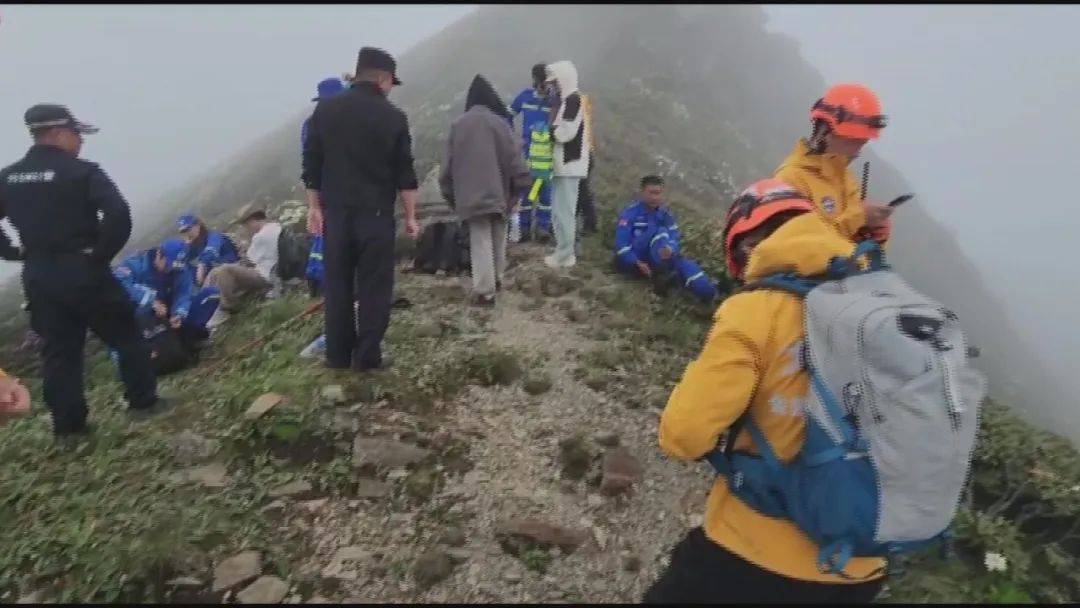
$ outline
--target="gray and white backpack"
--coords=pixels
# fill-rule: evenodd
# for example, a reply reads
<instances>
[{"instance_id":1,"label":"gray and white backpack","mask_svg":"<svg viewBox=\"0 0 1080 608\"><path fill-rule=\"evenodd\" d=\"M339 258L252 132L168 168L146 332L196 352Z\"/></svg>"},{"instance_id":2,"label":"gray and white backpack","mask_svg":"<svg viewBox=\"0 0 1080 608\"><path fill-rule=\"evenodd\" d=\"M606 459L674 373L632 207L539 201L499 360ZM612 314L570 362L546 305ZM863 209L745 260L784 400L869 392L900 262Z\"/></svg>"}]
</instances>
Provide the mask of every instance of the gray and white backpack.
<instances>
[{"instance_id":1,"label":"gray and white backpack","mask_svg":"<svg viewBox=\"0 0 1080 608\"><path fill-rule=\"evenodd\" d=\"M840 574L850 557L888 556L911 551L943 539L954 516L967 476L986 386L985 377L970 365L968 346L955 314L912 288L885 264L879 245L862 242L851 259L834 259L827 281L813 280L790 275L774 275L751 285L746 289L775 289L792 293L804 298L805 341L802 360L812 382L806 408L806 440L798 456L788 464L781 463L754 422L747 417L740 426L751 433L758 456L724 450L707 458L728 480L733 492L754 508L770 516L789 518L820 546L819 569ZM859 270L855 260L868 256L868 270Z\"/></svg>"}]
</instances>

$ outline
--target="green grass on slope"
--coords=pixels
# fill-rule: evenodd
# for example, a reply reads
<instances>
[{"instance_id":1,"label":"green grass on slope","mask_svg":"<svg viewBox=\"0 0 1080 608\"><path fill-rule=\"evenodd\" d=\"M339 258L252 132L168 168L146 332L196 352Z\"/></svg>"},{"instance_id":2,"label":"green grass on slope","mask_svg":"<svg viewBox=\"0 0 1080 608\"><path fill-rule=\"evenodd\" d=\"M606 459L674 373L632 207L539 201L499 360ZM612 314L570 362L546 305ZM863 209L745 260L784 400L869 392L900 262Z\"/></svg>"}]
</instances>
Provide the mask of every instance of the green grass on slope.
<instances>
[{"instance_id":1,"label":"green grass on slope","mask_svg":"<svg viewBox=\"0 0 1080 608\"><path fill-rule=\"evenodd\" d=\"M332 436L333 415L358 402L382 402L386 411L426 413L470 382L483 382L494 375L487 367L503 365L508 356L483 346L483 335L468 341L473 357L462 354L463 334L472 331L471 317L441 313L439 298L411 310L395 311L387 340L394 371L365 377L346 372L332 372L296 354L321 332L322 315L315 315L275 335L245 358L220 358L304 309L309 301L295 294L234 317L198 367L161 380L162 392L178 396L182 402L173 413L139 424L127 421L113 364L102 357L90 361L88 379L91 422L97 426L92 441L73 454L53 450L48 415L43 411L40 390L33 391L38 414L0 429L0 593L0 602L37 590L58 601L160 601L170 599L165 582L176 575L193 575L208 582L214 562L247 547L261 550L272 571L287 579L291 560L303 551L302 530L283 535L273 531L259 508L268 503L267 490L295 479L307 479L319 495L349 495L355 483L346 437ZM224 463L231 481L223 488L201 488L171 479L181 468L168 441L187 429L221 443L216 455L193 464ZM245 421L243 413L257 396L270 391L286 396L286 401L256 422ZM328 384L341 384L350 400L338 408L320 401L320 390ZM398 290L419 303L423 294L411 293L407 278ZM443 455L448 458L467 452L466 446L451 445Z\"/></svg>"}]
</instances>

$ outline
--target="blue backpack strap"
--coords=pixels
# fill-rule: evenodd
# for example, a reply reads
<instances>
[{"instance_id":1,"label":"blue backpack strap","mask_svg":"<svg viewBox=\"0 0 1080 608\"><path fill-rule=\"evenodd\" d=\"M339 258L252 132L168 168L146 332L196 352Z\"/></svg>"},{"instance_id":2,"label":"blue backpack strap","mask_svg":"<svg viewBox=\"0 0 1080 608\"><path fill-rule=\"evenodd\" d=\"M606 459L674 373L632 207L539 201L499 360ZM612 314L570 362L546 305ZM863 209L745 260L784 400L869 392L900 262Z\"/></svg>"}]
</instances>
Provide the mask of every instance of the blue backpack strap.
<instances>
[{"instance_id":1,"label":"blue backpack strap","mask_svg":"<svg viewBox=\"0 0 1080 608\"><path fill-rule=\"evenodd\" d=\"M760 455L768 467L775 472L782 472L783 466L779 460L762 432L753 421L752 419L748 419L745 428L749 432Z\"/></svg>"},{"instance_id":2,"label":"blue backpack strap","mask_svg":"<svg viewBox=\"0 0 1080 608\"><path fill-rule=\"evenodd\" d=\"M752 283L745 285L738 290L739 292L750 291L761 289L770 289L787 292L797 296L803 298L813 289L819 285L822 281L801 277L792 273L782 273L780 274L770 275Z\"/></svg>"},{"instance_id":3,"label":"blue backpack strap","mask_svg":"<svg viewBox=\"0 0 1080 608\"><path fill-rule=\"evenodd\" d=\"M843 444L846 446L852 446L855 438L855 432L844 418L844 413L832 391L827 387L818 373L811 369L809 374L812 388L825 408L826 412L836 427L840 430L843 435Z\"/></svg>"},{"instance_id":4,"label":"blue backpack strap","mask_svg":"<svg viewBox=\"0 0 1080 608\"><path fill-rule=\"evenodd\" d=\"M855 250L849 258L836 257L831 260L827 269L827 275L832 279L841 279L865 272L874 272L891 268L885 260L884 252L879 244L872 240L866 240L858 243ZM865 271L859 268L858 261L865 257L869 261Z\"/></svg>"}]
</instances>

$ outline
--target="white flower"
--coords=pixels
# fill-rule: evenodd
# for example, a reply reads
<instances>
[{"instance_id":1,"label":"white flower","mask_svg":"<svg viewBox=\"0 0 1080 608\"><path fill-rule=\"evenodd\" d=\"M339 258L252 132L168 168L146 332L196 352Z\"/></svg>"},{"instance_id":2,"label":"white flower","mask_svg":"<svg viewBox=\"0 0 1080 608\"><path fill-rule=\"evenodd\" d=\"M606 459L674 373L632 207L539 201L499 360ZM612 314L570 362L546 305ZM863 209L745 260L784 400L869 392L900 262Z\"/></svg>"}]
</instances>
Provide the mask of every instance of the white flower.
<instances>
[{"instance_id":1,"label":"white flower","mask_svg":"<svg viewBox=\"0 0 1080 608\"><path fill-rule=\"evenodd\" d=\"M984 559L984 564L987 570L991 572L1003 572L1007 570L1007 558L1001 554L992 552L986 552Z\"/></svg>"}]
</instances>

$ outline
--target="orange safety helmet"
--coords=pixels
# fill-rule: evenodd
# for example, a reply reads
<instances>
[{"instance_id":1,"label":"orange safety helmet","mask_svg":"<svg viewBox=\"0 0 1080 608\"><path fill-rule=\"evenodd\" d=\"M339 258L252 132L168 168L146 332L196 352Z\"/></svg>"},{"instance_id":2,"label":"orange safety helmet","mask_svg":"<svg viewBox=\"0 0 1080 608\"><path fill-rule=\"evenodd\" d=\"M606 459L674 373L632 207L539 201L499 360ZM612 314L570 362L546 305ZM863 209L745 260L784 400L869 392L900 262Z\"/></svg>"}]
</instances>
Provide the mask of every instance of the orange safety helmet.
<instances>
[{"instance_id":1,"label":"orange safety helmet","mask_svg":"<svg viewBox=\"0 0 1080 608\"><path fill-rule=\"evenodd\" d=\"M876 95L868 88L859 84L839 84L830 88L823 97L814 104L811 111L811 120L821 120L828 124L832 132L839 136L855 139L878 139L880 131L887 125L887 117L881 113L881 105Z\"/></svg>"},{"instance_id":2,"label":"orange safety helmet","mask_svg":"<svg viewBox=\"0 0 1080 608\"><path fill-rule=\"evenodd\" d=\"M738 238L752 231L779 214L786 212L813 212L814 208L811 202L785 182L772 178L768 178L756 182L747 187L732 204L728 211L723 233L724 249L729 274L733 277L738 276L739 270L733 257L733 246Z\"/></svg>"}]
</instances>

